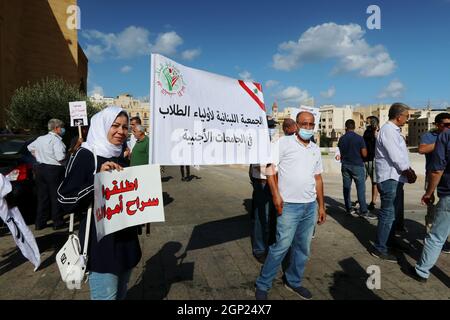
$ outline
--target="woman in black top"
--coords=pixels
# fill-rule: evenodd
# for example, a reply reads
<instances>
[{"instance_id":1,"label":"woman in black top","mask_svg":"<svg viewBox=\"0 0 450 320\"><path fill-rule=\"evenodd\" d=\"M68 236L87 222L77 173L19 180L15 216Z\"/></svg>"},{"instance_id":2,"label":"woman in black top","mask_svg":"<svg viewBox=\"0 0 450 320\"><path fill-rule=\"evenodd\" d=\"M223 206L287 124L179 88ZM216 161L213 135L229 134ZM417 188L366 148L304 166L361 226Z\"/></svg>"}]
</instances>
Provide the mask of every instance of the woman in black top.
<instances>
[{"instance_id":1,"label":"woman in black top","mask_svg":"<svg viewBox=\"0 0 450 320\"><path fill-rule=\"evenodd\" d=\"M71 158L67 166L65 178L58 190L58 200L65 213L77 211L85 211L94 200L94 173L110 170L121 170L124 165L119 156L122 152L122 145L128 134L128 114L119 107L110 106L93 116L87 140ZM106 236L97 242L94 214L92 214L90 228L88 251L89 286L92 300L104 300L125 299L128 281L132 270L138 263L141 258L141 251L136 227L131 227ZM81 222L79 232L81 245L85 243L86 215ZM94 153L97 158L95 162Z\"/></svg>"}]
</instances>

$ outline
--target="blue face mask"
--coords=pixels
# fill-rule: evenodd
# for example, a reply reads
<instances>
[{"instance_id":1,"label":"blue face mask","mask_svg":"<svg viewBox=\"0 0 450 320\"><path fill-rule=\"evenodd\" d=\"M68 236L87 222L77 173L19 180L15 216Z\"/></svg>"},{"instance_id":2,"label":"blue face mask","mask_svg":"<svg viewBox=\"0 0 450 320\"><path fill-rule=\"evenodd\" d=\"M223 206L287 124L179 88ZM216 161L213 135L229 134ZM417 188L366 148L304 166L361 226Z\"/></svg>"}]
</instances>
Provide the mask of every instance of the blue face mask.
<instances>
[{"instance_id":1,"label":"blue face mask","mask_svg":"<svg viewBox=\"0 0 450 320\"><path fill-rule=\"evenodd\" d=\"M60 136L62 136L60 137L64 136L65 132L66 132L65 128L61 128Z\"/></svg>"},{"instance_id":2,"label":"blue face mask","mask_svg":"<svg viewBox=\"0 0 450 320\"><path fill-rule=\"evenodd\" d=\"M314 135L314 130L309 130L301 128L299 131L299 134L302 139L306 141L309 141Z\"/></svg>"}]
</instances>

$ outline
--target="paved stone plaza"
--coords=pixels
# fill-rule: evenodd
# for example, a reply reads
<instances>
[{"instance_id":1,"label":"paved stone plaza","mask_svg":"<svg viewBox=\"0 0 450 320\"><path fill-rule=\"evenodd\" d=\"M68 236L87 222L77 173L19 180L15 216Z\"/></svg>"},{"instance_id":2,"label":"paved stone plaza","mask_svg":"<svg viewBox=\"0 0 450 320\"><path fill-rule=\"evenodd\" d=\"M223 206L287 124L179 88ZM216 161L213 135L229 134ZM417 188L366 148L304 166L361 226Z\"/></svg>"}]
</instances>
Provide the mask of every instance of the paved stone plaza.
<instances>
[{"instance_id":1,"label":"paved stone plaza","mask_svg":"<svg viewBox=\"0 0 450 320\"><path fill-rule=\"evenodd\" d=\"M191 167L191 173L199 177L189 182L182 182L178 166L166 168L163 180L166 222L152 224L150 236L140 235L143 258L133 272L129 286L128 299L254 299L254 283L261 266L252 256L250 240L250 209L252 189L249 181L247 168L243 166L219 166L215 167L201 167L200 172ZM442 253L427 284L419 283L405 275L401 269L415 262L420 255L425 231L424 225L425 207L419 204L423 190L423 179L418 179L417 184L405 186L405 222L408 232L403 240L411 247L408 254L400 254L399 264L381 261L371 256L367 251L375 237L376 222L345 215L343 207L342 184L340 174L324 175L328 220L324 225L318 227L313 241L311 258L306 268L304 286L310 289L316 300L325 299L450 299L450 256ZM0 236L0 299L67 299L72 300L89 299L88 284L84 285L82 290L69 291L61 280L55 261L55 255L67 238L67 233L54 231L48 228L41 231L34 231L42 256L42 263L38 271L33 272L33 266L16 249L12 237L2 229ZM369 290L365 284L368 277L366 270L369 265L379 265L381 272L381 290ZM269 295L269 299L286 299L293 300L299 298L281 286L281 270Z\"/></svg>"}]
</instances>

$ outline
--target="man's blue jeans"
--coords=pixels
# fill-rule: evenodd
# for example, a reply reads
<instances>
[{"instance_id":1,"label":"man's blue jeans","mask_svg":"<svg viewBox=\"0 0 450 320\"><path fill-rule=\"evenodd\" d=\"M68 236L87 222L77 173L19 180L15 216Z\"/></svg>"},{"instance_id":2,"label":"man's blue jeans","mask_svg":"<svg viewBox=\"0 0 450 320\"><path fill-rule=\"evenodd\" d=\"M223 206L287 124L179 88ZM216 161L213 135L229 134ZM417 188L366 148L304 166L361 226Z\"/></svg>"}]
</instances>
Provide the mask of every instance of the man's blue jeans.
<instances>
[{"instance_id":1,"label":"man's blue jeans","mask_svg":"<svg viewBox=\"0 0 450 320\"><path fill-rule=\"evenodd\" d=\"M131 269L118 276L114 274L108 273L104 273L90 272L89 277L89 281L91 300L124 300L126 296L127 292L127 287L130 276L132 271Z\"/></svg>"},{"instance_id":2,"label":"man's blue jeans","mask_svg":"<svg viewBox=\"0 0 450 320\"><path fill-rule=\"evenodd\" d=\"M252 248L253 254L258 256L266 253L268 248L269 236L269 215L271 204L271 196L270 189L267 183L260 180L255 180L253 183L254 190L253 193L253 204L254 222L252 242Z\"/></svg>"},{"instance_id":3,"label":"man's blue jeans","mask_svg":"<svg viewBox=\"0 0 450 320\"><path fill-rule=\"evenodd\" d=\"M364 165L360 166L344 164L342 164L341 169L343 180L343 191L346 210L349 211L351 210L351 190L352 178L355 182L357 193L358 201L360 205L360 212L364 213L368 211L367 207L366 198L365 191L366 193L365 180L366 178L365 173L365 169Z\"/></svg>"},{"instance_id":4,"label":"man's blue jeans","mask_svg":"<svg viewBox=\"0 0 450 320\"><path fill-rule=\"evenodd\" d=\"M397 181L392 179L389 179L378 184L378 188L380 193L381 203L381 207L378 220L377 231L377 236L374 247L380 252L384 254L388 254L388 244L393 240L394 236L395 226L394 222L397 223L403 209L403 183Z\"/></svg>"},{"instance_id":5,"label":"man's blue jeans","mask_svg":"<svg viewBox=\"0 0 450 320\"><path fill-rule=\"evenodd\" d=\"M418 262L415 267L418 275L424 278L428 278L430 274L430 270L435 264L450 233L450 196L441 197L436 207L436 213L434 222L431 231L427 235L424 241L424 245L420 260Z\"/></svg>"},{"instance_id":6,"label":"man's blue jeans","mask_svg":"<svg viewBox=\"0 0 450 320\"><path fill-rule=\"evenodd\" d=\"M272 281L276 276L280 266L285 256L292 244L289 268L285 270L286 281L293 287L300 287L306 263L310 253L310 245L316 220L316 201L309 203L284 203L282 214L277 220L277 227L276 242L269 247L269 252L259 276L256 281L256 287L261 290L268 291L272 286Z\"/></svg>"}]
</instances>

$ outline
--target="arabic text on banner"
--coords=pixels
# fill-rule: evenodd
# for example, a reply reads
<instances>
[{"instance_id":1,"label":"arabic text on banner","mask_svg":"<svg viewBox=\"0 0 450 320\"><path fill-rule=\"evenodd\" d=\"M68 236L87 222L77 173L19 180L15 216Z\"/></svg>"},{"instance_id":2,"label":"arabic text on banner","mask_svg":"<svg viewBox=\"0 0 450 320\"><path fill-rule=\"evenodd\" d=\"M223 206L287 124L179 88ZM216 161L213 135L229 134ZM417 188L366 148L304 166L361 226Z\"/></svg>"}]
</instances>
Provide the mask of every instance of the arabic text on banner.
<instances>
[{"instance_id":1,"label":"arabic text on banner","mask_svg":"<svg viewBox=\"0 0 450 320\"><path fill-rule=\"evenodd\" d=\"M86 101L78 101L74 102L69 102L70 117L71 125L72 127L77 126L86 126L88 125L87 112Z\"/></svg>"},{"instance_id":2,"label":"arabic text on banner","mask_svg":"<svg viewBox=\"0 0 450 320\"><path fill-rule=\"evenodd\" d=\"M102 172L95 175L94 184L95 199L94 212L97 235L98 241L107 235L129 227L152 222L165 222L160 171L159 165L145 165L126 168L122 171Z\"/></svg>"},{"instance_id":3,"label":"arabic text on banner","mask_svg":"<svg viewBox=\"0 0 450 320\"><path fill-rule=\"evenodd\" d=\"M264 101L261 84L238 80L200 70L187 67L158 54L152 54L151 61L151 92L150 96L151 116L151 143L150 162L165 165L192 165L267 163L270 156L270 145Z\"/></svg>"}]
</instances>

